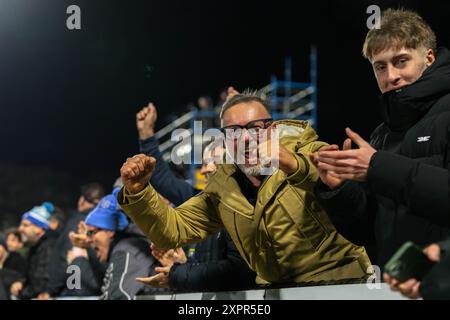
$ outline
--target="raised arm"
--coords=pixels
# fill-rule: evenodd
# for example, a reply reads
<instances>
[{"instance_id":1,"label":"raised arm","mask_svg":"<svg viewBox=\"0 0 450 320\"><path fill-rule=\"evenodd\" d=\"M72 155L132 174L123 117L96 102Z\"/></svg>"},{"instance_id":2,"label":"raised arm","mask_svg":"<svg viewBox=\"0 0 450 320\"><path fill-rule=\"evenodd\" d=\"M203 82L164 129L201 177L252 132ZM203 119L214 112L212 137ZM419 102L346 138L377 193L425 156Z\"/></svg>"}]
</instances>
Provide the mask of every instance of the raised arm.
<instances>
[{"instance_id":1,"label":"raised arm","mask_svg":"<svg viewBox=\"0 0 450 320\"><path fill-rule=\"evenodd\" d=\"M207 193L203 193L190 199L177 208L171 208L164 203L153 188L148 182L156 164L156 159L141 154L127 159L121 169L121 178L124 183L124 187L118 195L118 201L122 208L156 246L162 249L168 249L204 240L209 234L218 232L222 227L222 223L218 215L215 198Z\"/></svg>"}]
</instances>

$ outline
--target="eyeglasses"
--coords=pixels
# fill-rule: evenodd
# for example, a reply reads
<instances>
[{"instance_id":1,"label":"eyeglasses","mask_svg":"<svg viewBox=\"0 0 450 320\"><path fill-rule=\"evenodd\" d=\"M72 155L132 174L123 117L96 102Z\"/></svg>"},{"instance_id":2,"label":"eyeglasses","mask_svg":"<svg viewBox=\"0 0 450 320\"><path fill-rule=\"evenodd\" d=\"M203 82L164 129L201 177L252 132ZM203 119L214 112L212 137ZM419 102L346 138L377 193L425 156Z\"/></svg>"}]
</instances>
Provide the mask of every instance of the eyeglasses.
<instances>
[{"instance_id":1,"label":"eyeglasses","mask_svg":"<svg viewBox=\"0 0 450 320\"><path fill-rule=\"evenodd\" d=\"M89 230L86 230L85 233L87 237L92 237L98 232L102 230L100 229L93 229Z\"/></svg>"},{"instance_id":2,"label":"eyeglasses","mask_svg":"<svg viewBox=\"0 0 450 320\"><path fill-rule=\"evenodd\" d=\"M273 118L268 118L264 119L260 119L252 121L248 123L244 126L238 125L231 125L221 128L222 133L224 134L226 138L237 139L241 138L244 129L254 138L259 136L261 130L267 129L273 122Z\"/></svg>"}]
</instances>

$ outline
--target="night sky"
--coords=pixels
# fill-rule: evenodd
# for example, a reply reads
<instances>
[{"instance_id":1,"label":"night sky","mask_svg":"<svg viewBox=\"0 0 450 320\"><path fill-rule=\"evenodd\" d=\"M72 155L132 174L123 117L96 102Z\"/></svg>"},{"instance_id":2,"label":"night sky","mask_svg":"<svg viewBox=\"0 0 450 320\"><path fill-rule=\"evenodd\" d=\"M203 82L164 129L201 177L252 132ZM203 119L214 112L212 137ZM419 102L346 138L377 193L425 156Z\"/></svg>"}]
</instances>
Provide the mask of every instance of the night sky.
<instances>
[{"instance_id":1,"label":"night sky","mask_svg":"<svg viewBox=\"0 0 450 320\"><path fill-rule=\"evenodd\" d=\"M269 83L271 74L283 77L284 56L293 57L293 80L309 81L309 49L312 44L318 47L319 133L322 140L333 143L344 140L344 127L350 126L367 138L371 131L380 121L377 97L379 93L370 65L360 54L366 32L367 6L375 3L383 9L402 6L416 10L429 22L436 33L440 45L449 46L449 21L450 3L446 1L271 1L194 1L172 0L159 1L139 0L128 1L94 0L78 1L48 0L0 0L0 162L26 167L45 167L70 174L77 183L99 179L103 183L112 183L126 157L138 152L135 113L150 100L159 106L159 117L162 124L170 113L182 114L186 105L201 95L210 95L215 99L223 88L233 84L239 90L247 87L259 88ZM70 31L66 28L66 8L71 4L79 4L82 14L82 30Z\"/></svg>"}]
</instances>

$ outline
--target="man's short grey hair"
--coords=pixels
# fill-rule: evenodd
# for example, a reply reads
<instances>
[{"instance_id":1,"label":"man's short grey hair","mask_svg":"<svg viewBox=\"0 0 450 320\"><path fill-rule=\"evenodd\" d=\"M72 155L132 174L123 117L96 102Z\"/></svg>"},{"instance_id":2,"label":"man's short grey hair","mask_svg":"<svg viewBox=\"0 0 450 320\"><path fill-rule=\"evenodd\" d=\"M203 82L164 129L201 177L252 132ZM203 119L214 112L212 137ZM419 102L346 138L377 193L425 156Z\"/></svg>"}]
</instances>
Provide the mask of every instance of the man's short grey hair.
<instances>
[{"instance_id":1,"label":"man's short grey hair","mask_svg":"<svg viewBox=\"0 0 450 320\"><path fill-rule=\"evenodd\" d=\"M247 89L241 93L237 94L226 100L222 107L220 114L220 119L223 119L223 116L226 110L238 104L243 103L258 102L264 106L269 114L271 113L271 108L268 102L268 98L263 92L256 90Z\"/></svg>"}]
</instances>

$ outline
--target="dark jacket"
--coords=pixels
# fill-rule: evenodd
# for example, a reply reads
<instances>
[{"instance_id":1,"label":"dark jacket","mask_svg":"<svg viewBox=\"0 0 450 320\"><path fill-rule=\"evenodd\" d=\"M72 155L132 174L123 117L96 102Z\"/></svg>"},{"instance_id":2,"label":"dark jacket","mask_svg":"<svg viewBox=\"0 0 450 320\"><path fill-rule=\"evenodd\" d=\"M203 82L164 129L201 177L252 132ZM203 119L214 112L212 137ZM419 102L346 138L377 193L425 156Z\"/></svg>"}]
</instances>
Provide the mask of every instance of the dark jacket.
<instances>
[{"instance_id":1,"label":"dark jacket","mask_svg":"<svg viewBox=\"0 0 450 320\"><path fill-rule=\"evenodd\" d=\"M224 230L218 234L211 236L205 241L198 244L195 249L195 254L196 262L181 264L177 263L173 265L169 274L169 284L171 289L177 291L216 291L249 289L255 286L256 273L251 270L240 255L228 233Z\"/></svg>"},{"instance_id":2,"label":"dark jacket","mask_svg":"<svg viewBox=\"0 0 450 320\"><path fill-rule=\"evenodd\" d=\"M417 160L386 152L381 152L377 155L383 163L396 162L401 162L402 165L397 168L396 174L389 174L385 176L385 187L378 190L379 194L394 195L406 206L411 214L416 215L439 225L450 227L450 178L449 171L445 168L441 168L424 164ZM420 289L421 295L424 299L450 299L450 240L438 242L441 249L441 259L423 279ZM405 185L404 181L411 181Z\"/></svg>"},{"instance_id":3,"label":"dark jacket","mask_svg":"<svg viewBox=\"0 0 450 320\"><path fill-rule=\"evenodd\" d=\"M366 183L348 181L335 190L330 190L319 181L316 194L339 230L341 226L353 226L353 230L341 230L343 235L356 242L353 237L359 221L372 224L377 246L378 264L382 267L401 245L408 240L418 244L425 245L445 239L450 234L450 230L439 224L431 222L427 216L430 211L426 210L425 201L406 199L405 192L411 192L413 181L401 174L406 167L404 158L410 158L421 163L442 168L449 169L450 95L450 54L447 49L442 48L437 51L437 59L416 82L399 90L388 92L382 95L384 122L372 133L370 143L378 152L374 154L369 165ZM445 192L438 192L433 196L442 198L434 200L445 201L448 196ZM392 155L399 155L403 157L396 157ZM363 233L367 233L363 226Z\"/></svg>"},{"instance_id":4,"label":"dark jacket","mask_svg":"<svg viewBox=\"0 0 450 320\"><path fill-rule=\"evenodd\" d=\"M443 299L450 300L450 238L449 240L440 242L439 245L441 249L441 255L440 260L437 264L433 266L429 273L423 278L420 288L420 292L422 297L426 300L435 299Z\"/></svg>"},{"instance_id":5,"label":"dark jacket","mask_svg":"<svg viewBox=\"0 0 450 320\"><path fill-rule=\"evenodd\" d=\"M55 239L44 234L35 245L31 247L28 254L26 278L25 279L23 288L20 292L18 298L21 299L30 299L35 298L39 294L46 291L49 279L49 262L55 242Z\"/></svg>"},{"instance_id":6,"label":"dark jacket","mask_svg":"<svg viewBox=\"0 0 450 320\"><path fill-rule=\"evenodd\" d=\"M82 257L78 257L73 260L71 266L77 266L81 276L80 281L80 287L66 288L63 292L62 296L77 296L81 297L92 296L101 296L101 288L106 271L107 265L106 263L101 263L96 256L95 252L92 248L87 249L88 254L88 258Z\"/></svg>"},{"instance_id":7,"label":"dark jacket","mask_svg":"<svg viewBox=\"0 0 450 320\"><path fill-rule=\"evenodd\" d=\"M136 295L145 291L145 285L136 281L136 277L145 277L154 274L154 269L156 265L156 261L151 253L149 242L143 234L134 224L130 224L123 232L117 232L110 249L108 260L108 264L101 289L102 295L100 299L107 300L132 300Z\"/></svg>"},{"instance_id":8,"label":"dark jacket","mask_svg":"<svg viewBox=\"0 0 450 320\"><path fill-rule=\"evenodd\" d=\"M67 252L72 249L73 246L68 236L71 231L77 232L79 222L84 220L88 213L93 209L89 209L82 212L74 211L70 216L63 230L55 243L55 248L53 252L49 267L50 273L51 274L48 285L47 291L52 297L57 296L83 296L98 295L100 291L100 285L92 278L90 283L86 282L91 278L86 277L82 277L85 281L82 286L82 290L69 290L67 287L66 282L69 275L67 272ZM82 274L95 274L95 270L92 270L92 263L98 263L94 255L91 259L82 264Z\"/></svg>"},{"instance_id":9,"label":"dark jacket","mask_svg":"<svg viewBox=\"0 0 450 320\"><path fill-rule=\"evenodd\" d=\"M377 161L380 167L385 166L389 163L397 163L395 174L384 174L382 183L374 184L374 188L378 194L386 196L394 196L402 205L406 206L409 214L424 218L438 225L450 228L450 173L448 169L434 166L422 163L420 160L408 158L397 154L381 151L376 153Z\"/></svg>"},{"instance_id":10,"label":"dark jacket","mask_svg":"<svg viewBox=\"0 0 450 320\"><path fill-rule=\"evenodd\" d=\"M9 293L11 285L15 282L23 280L26 277L27 265L26 259L20 254L16 252L9 252L3 266L0 270L0 300L6 300L10 297Z\"/></svg>"},{"instance_id":11,"label":"dark jacket","mask_svg":"<svg viewBox=\"0 0 450 320\"><path fill-rule=\"evenodd\" d=\"M27 262L25 258L20 254L16 252L9 252L7 258L4 263L2 270L11 270L15 272L16 272L23 277L26 275L27 266Z\"/></svg>"}]
</instances>

